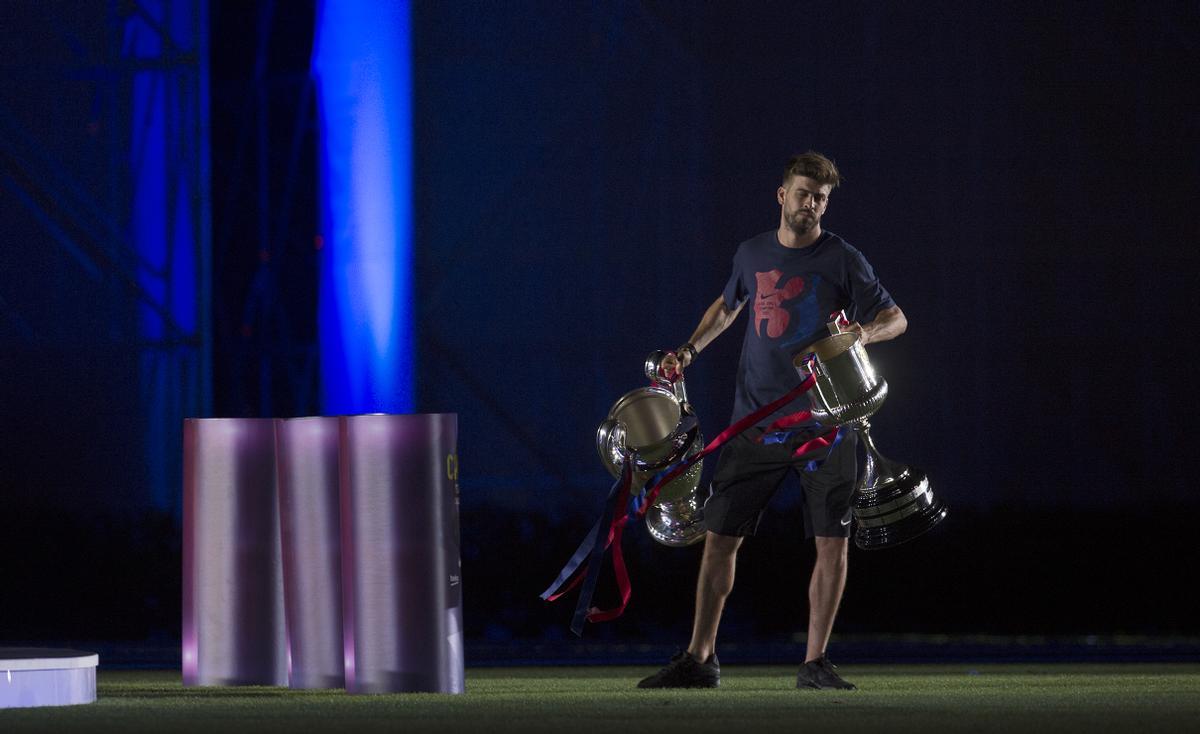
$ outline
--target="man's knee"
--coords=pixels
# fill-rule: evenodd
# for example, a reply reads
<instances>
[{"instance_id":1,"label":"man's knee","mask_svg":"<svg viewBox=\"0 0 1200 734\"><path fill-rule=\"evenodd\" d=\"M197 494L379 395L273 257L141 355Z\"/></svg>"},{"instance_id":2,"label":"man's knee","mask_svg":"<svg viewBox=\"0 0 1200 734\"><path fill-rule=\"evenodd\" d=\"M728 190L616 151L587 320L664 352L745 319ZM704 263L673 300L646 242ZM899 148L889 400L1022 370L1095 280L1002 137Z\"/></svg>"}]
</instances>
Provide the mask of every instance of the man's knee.
<instances>
[{"instance_id":1,"label":"man's knee","mask_svg":"<svg viewBox=\"0 0 1200 734\"><path fill-rule=\"evenodd\" d=\"M709 532L706 538L706 545L698 579L698 589L701 594L711 594L722 598L728 595L732 590L737 551L742 541L741 537L724 536Z\"/></svg>"},{"instance_id":2,"label":"man's knee","mask_svg":"<svg viewBox=\"0 0 1200 734\"><path fill-rule=\"evenodd\" d=\"M834 566L841 566L846 564L848 557L848 538L834 537L814 537L817 555L817 563Z\"/></svg>"},{"instance_id":3,"label":"man's knee","mask_svg":"<svg viewBox=\"0 0 1200 734\"><path fill-rule=\"evenodd\" d=\"M706 533L705 548L705 555L715 560L726 559L735 556L743 540L742 537L722 535L709 531Z\"/></svg>"}]
</instances>

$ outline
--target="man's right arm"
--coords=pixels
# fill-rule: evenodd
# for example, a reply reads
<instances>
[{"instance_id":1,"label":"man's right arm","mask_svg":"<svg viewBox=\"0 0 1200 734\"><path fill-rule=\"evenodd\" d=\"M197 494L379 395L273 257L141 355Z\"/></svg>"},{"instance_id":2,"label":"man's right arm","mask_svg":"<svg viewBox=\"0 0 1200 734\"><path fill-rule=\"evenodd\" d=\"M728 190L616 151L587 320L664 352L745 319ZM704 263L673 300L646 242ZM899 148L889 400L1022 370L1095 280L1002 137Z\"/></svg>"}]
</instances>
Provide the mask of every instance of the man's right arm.
<instances>
[{"instance_id":1,"label":"man's right arm","mask_svg":"<svg viewBox=\"0 0 1200 734\"><path fill-rule=\"evenodd\" d=\"M740 313L745 304L745 299L732 310L728 308L723 295L718 297L705 312L699 324L689 340L696 353L700 352L720 334L730 326ZM669 372L685 368L693 362L693 354L688 350L679 350L678 359L670 355L663 360L662 368Z\"/></svg>"}]
</instances>

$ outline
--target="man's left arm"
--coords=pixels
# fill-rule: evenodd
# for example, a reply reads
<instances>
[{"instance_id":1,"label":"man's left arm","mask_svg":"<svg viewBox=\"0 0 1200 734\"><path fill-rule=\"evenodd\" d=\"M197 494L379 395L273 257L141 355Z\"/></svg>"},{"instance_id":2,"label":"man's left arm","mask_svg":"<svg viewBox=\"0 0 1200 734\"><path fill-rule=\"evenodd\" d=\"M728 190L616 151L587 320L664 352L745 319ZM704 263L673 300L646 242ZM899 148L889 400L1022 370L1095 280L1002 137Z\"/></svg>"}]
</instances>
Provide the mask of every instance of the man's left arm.
<instances>
[{"instance_id":1,"label":"man's left arm","mask_svg":"<svg viewBox=\"0 0 1200 734\"><path fill-rule=\"evenodd\" d=\"M879 310L874 320L864 325L856 323L851 324L844 330L859 333L861 337L863 345L891 340L903 334L907 328L907 319L898 306L891 306Z\"/></svg>"}]
</instances>

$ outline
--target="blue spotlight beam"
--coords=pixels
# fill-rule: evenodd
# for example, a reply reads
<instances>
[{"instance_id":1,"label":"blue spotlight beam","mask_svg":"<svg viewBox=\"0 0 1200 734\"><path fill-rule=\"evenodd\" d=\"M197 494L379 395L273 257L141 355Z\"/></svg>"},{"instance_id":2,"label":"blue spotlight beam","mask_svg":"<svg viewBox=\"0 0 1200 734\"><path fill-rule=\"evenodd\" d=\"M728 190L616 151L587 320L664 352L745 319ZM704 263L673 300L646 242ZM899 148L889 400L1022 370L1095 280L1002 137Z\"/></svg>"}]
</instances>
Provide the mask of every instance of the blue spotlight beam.
<instances>
[{"instance_id":1,"label":"blue spotlight beam","mask_svg":"<svg viewBox=\"0 0 1200 734\"><path fill-rule=\"evenodd\" d=\"M414 376L412 286L412 104L410 16L409 0L324 0L318 8L312 67L318 90L323 243L321 255L319 323L321 360L322 406L326 415L376 412L413 413Z\"/></svg>"}]
</instances>

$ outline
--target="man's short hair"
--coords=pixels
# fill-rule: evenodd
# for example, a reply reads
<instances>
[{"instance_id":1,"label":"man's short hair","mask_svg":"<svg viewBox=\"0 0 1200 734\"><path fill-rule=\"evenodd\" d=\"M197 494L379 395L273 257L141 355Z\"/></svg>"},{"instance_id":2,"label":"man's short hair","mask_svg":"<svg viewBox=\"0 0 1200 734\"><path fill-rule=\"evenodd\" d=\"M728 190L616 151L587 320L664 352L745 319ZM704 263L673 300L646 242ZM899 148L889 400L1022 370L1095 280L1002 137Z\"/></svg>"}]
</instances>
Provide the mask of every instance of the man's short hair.
<instances>
[{"instance_id":1,"label":"man's short hair","mask_svg":"<svg viewBox=\"0 0 1200 734\"><path fill-rule=\"evenodd\" d=\"M785 169L782 182L785 186L792 176L803 176L814 180L823 185L830 185L832 189L837 187L842 180L839 172L832 160L821 154L811 150L804 153L791 157Z\"/></svg>"}]
</instances>

